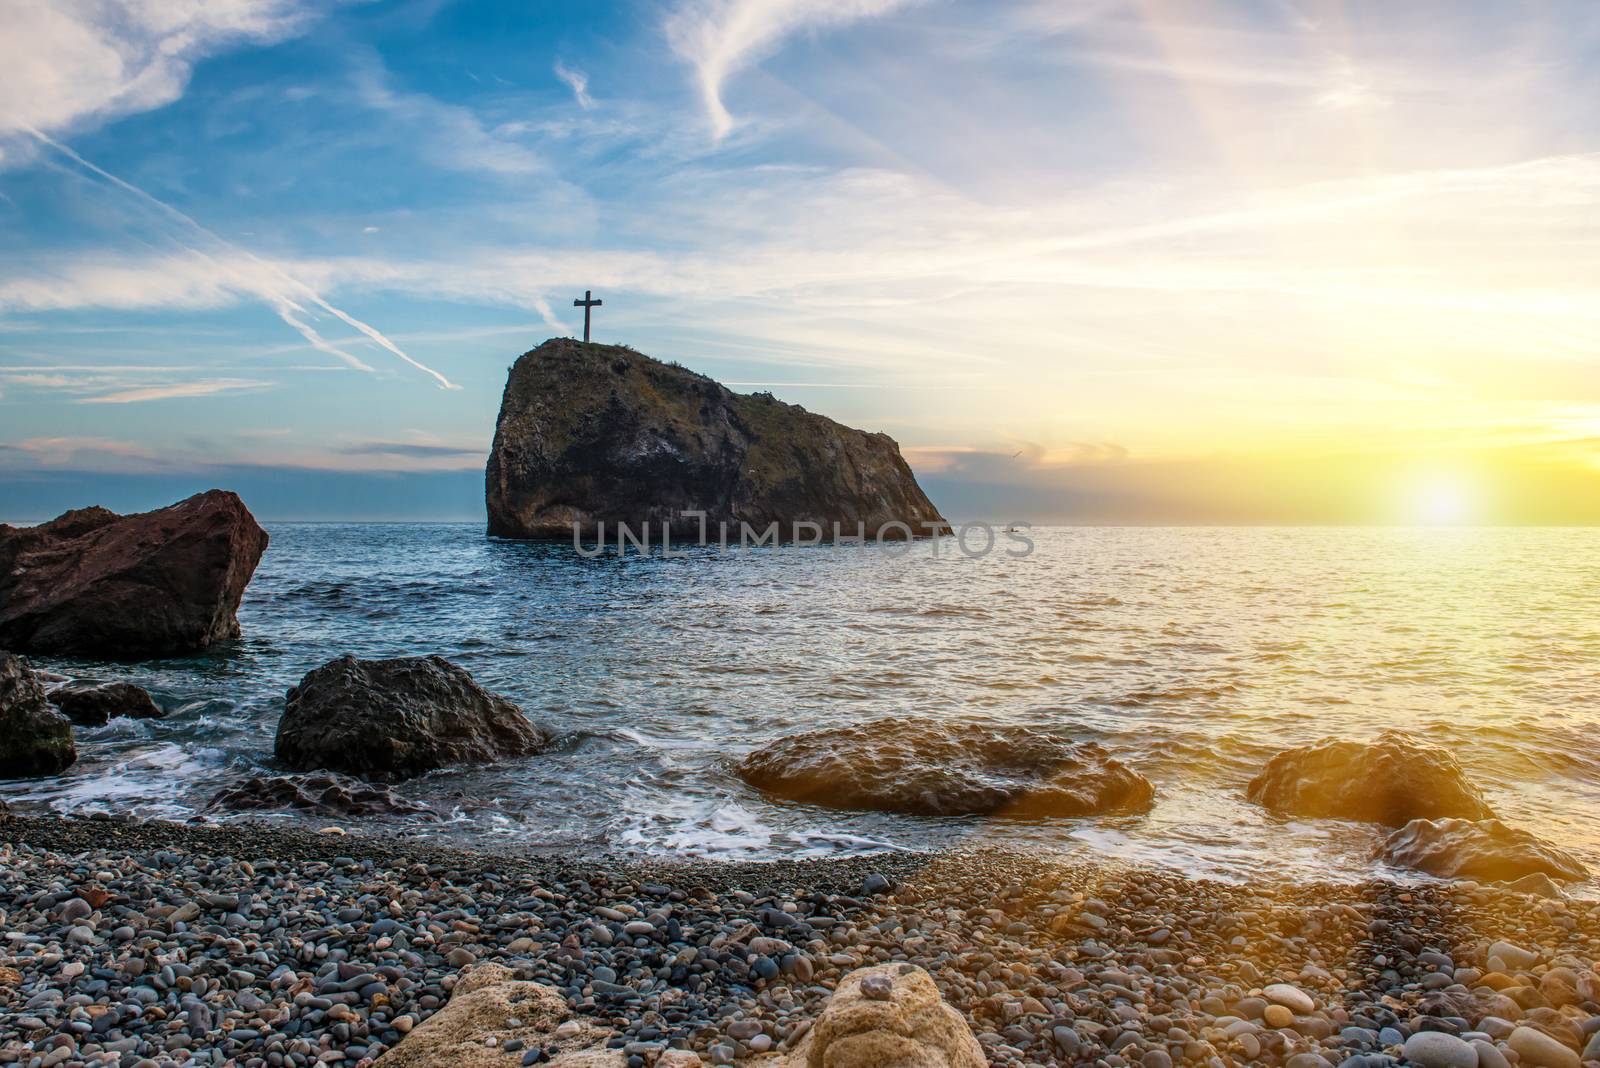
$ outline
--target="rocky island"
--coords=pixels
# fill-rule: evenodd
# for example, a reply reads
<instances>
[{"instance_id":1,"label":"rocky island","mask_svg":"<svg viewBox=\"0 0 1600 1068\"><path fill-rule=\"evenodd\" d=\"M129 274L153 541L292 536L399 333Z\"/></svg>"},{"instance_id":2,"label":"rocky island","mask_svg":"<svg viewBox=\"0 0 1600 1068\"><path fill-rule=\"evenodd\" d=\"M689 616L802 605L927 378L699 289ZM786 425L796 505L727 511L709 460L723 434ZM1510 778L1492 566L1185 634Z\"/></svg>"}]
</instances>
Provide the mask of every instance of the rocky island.
<instances>
[{"instance_id":1,"label":"rocky island","mask_svg":"<svg viewBox=\"0 0 1600 1068\"><path fill-rule=\"evenodd\" d=\"M776 523L781 541L792 538L795 524L815 524L824 540L838 535L888 539L921 536L946 530L945 520L922 491L892 438L851 428L766 394L737 395L711 378L619 346L595 344L554 338L520 357L509 372L487 469L486 490L489 534L501 537L556 540L597 534L601 523L659 532L665 523L676 540L690 539L727 523L737 539L741 524L762 532Z\"/></svg>"}]
</instances>

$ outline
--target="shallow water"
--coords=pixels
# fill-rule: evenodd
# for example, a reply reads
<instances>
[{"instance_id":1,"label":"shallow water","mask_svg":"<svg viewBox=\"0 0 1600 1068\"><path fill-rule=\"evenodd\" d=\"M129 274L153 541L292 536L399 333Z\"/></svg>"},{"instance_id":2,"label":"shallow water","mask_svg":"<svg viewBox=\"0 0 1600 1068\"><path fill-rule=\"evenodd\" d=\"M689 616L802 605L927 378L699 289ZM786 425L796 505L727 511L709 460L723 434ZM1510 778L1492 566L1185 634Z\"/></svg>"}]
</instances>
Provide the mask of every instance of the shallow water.
<instances>
[{"instance_id":1,"label":"shallow water","mask_svg":"<svg viewBox=\"0 0 1600 1068\"><path fill-rule=\"evenodd\" d=\"M1600 863L1600 529L1222 529L1062 528L1035 530L1032 556L964 558L949 538L899 555L873 545L696 552L688 558L581 559L568 547L487 540L478 526L279 524L239 614L245 638L203 657L119 665L38 657L37 666L88 679L129 678L174 711L167 719L79 730L81 761L61 779L0 783L0 796L22 809L103 810L182 818L202 809L218 789L271 766L271 746L285 691L308 670L344 652L370 657L441 653L563 735L559 751L489 768L435 773L397 788L449 815L419 832L527 848L756 858L969 844L1006 844L1101 853L1230 880L1269 874L1347 879L1370 874L1378 830L1363 825L1275 819L1243 800L1244 784L1273 751L1328 735L1362 737L1396 725L1450 747L1502 817ZM846 813L767 800L738 779L731 766L749 748L798 729L914 714L1045 725L1102 743L1157 783L1157 805L1149 815L1036 823Z\"/></svg>"}]
</instances>

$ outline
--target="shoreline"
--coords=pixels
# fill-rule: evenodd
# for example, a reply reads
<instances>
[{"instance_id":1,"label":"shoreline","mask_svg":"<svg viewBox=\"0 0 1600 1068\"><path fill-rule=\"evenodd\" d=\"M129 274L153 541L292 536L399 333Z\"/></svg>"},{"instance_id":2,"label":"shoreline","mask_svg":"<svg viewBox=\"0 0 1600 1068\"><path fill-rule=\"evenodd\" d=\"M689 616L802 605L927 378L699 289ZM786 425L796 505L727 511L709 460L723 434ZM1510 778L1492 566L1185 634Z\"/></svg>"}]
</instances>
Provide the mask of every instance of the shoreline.
<instances>
[{"instance_id":1,"label":"shoreline","mask_svg":"<svg viewBox=\"0 0 1600 1068\"><path fill-rule=\"evenodd\" d=\"M1391 1063L1419 1031L1505 1048L1513 1027L1560 1033L1572 1058L1600 1027L1599 984L1566 1003L1542 991L1550 974L1570 966L1586 977L1600 953L1600 902L1531 897L1469 883L1231 884L1100 862L985 850L754 862L563 857L476 852L421 841L242 824L207 825L0 815L0 1063L156 1065L190 1063L365 1065L440 1009L462 970L490 960L559 990L571 1011L613 1031L630 1064L650 1065L666 1047L690 1049L711 1064L752 1062L795 1045L843 975L865 965L901 960L924 966L974 1031L991 1065L1374 1065ZM1485 987L1490 947L1500 940L1529 952L1528 976ZM1275 982L1295 987L1288 1007L1262 993ZM1480 1068L1497 1068L1492 1054L1478 1052Z\"/></svg>"}]
</instances>

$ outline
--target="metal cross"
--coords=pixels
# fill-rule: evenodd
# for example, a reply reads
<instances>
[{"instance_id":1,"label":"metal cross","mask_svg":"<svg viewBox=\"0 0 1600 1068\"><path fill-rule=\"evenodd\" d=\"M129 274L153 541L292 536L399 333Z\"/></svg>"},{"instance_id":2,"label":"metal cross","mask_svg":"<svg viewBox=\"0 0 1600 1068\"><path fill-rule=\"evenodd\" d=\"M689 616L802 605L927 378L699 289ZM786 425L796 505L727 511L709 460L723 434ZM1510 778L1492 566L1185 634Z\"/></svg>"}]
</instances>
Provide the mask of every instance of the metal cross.
<instances>
[{"instance_id":1,"label":"metal cross","mask_svg":"<svg viewBox=\"0 0 1600 1068\"><path fill-rule=\"evenodd\" d=\"M575 307L583 306L585 315L583 340L587 343L590 339L590 317L592 308L604 304L601 300L593 299L591 291L586 290L584 299L580 300L575 299L573 303Z\"/></svg>"}]
</instances>

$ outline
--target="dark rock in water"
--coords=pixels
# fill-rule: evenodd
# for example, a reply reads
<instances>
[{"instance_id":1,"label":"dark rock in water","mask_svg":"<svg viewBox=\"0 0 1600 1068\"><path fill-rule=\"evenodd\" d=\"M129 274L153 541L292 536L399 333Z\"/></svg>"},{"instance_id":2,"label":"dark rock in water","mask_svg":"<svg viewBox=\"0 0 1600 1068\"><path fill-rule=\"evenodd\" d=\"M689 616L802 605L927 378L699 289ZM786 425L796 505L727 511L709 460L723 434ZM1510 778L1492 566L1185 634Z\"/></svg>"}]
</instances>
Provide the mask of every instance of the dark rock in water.
<instances>
[{"instance_id":1,"label":"dark rock in water","mask_svg":"<svg viewBox=\"0 0 1600 1068\"><path fill-rule=\"evenodd\" d=\"M468 673L438 656L363 661L348 655L312 671L288 693L276 740L276 755L286 766L300 770L325 768L373 779L400 779L450 765L480 763L538 752L550 744L550 735L529 721L517 705L478 686Z\"/></svg>"},{"instance_id":2,"label":"dark rock in water","mask_svg":"<svg viewBox=\"0 0 1600 1068\"><path fill-rule=\"evenodd\" d=\"M1446 749L1420 742L1401 732L1390 731L1369 742L1330 740L1277 753L1248 786L1248 798L1280 814L1316 818L1335 818L1371 822L1397 827L1415 819L1459 818L1478 819L1493 817L1489 806L1466 780L1458 763Z\"/></svg>"},{"instance_id":3,"label":"dark rock in water","mask_svg":"<svg viewBox=\"0 0 1600 1068\"><path fill-rule=\"evenodd\" d=\"M99 684L71 684L57 688L48 694L49 701L75 724L82 726L99 726L107 724L111 718L120 717L143 719L160 718L165 714L144 689L126 682Z\"/></svg>"},{"instance_id":4,"label":"dark rock in water","mask_svg":"<svg viewBox=\"0 0 1600 1068\"><path fill-rule=\"evenodd\" d=\"M747 783L777 796L842 809L873 810L931 816L986 814L1018 818L1070 817L1147 811L1155 793L1149 780L1116 760L1096 743L1070 741L1034 728L924 719L892 719L807 732L784 738L745 757L737 768Z\"/></svg>"},{"instance_id":5,"label":"dark rock in water","mask_svg":"<svg viewBox=\"0 0 1600 1068\"><path fill-rule=\"evenodd\" d=\"M77 756L70 721L50 706L40 682L23 659L8 653L0 653L0 778L16 778L56 774L73 765Z\"/></svg>"},{"instance_id":6,"label":"dark rock in water","mask_svg":"<svg viewBox=\"0 0 1600 1068\"><path fill-rule=\"evenodd\" d=\"M240 634L235 610L269 540L239 498L231 492L210 490L158 511L123 516L99 507L70 511L41 526L22 528L0 525L0 647L22 652L100 656L163 655L198 650Z\"/></svg>"},{"instance_id":7,"label":"dark rock in water","mask_svg":"<svg viewBox=\"0 0 1600 1068\"><path fill-rule=\"evenodd\" d=\"M892 538L928 535L930 523L946 528L889 436L855 430L765 394L736 395L710 378L620 347L553 339L519 358L508 376L487 471L488 533L515 538L572 539L574 523L591 538L603 521L613 542L619 521L637 532L648 522L655 543L666 521L678 542L699 537L701 521L682 513L703 510L709 542L718 541L718 523L729 523L729 541L738 543L742 521L758 535L776 522L779 540L809 540L818 535L809 528L794 530L794 523L818 523L822 539L832 540L835 522L841 535Z\"/></svg>"},{"instance_id":8,"label":"dark rock in water","mask_svg":"<svg viewBox=\"0 0 1600 1068\"><path fill-rule=\"evenodd\" d=\"M1439 877L1471 879L1486 882L1512 882L1534 874L1562 880L1581 880L1589 873L1576 857L1547 843L1528 832L1494 819L1473 820L1447 819L1415 819L1389 836L1381 849L1381 858L1389 863L1422 871Z\"/></svg>"},{"instance_id":9,"label":"dark rock in water","mask_svg":"<svg viewBox=\"0 0 1600 1068\"><path fill-rule=\"evenodd\" d=\"M276 776L253 776L242 784L217 792L207 807L239 810L293 810L338 817L388 815L435 815L427 806L406 800L388 788L333 774L319 774Z\"/></svg>"}]
</instances>

